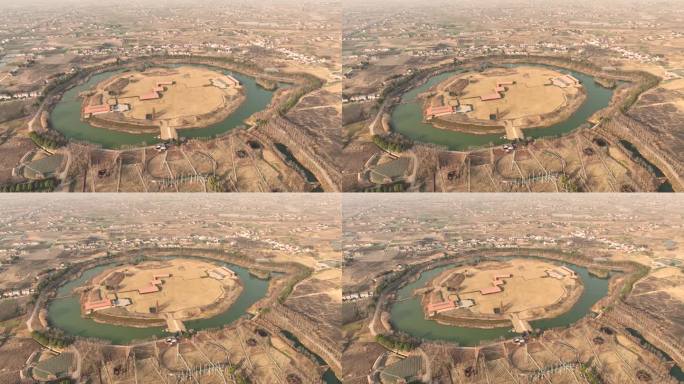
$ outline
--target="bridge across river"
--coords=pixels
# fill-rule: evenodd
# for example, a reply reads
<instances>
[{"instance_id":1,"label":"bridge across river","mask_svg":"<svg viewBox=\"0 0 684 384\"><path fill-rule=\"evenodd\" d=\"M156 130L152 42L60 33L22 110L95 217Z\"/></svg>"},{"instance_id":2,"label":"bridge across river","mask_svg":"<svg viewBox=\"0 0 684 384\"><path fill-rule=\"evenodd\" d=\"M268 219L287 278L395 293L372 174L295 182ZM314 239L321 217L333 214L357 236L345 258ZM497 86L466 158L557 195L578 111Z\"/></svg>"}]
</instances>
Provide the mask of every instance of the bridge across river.
<instances>
[{"instance_id":1,"label":"bridge across river","mask_svg":"<svg viewBox=\"0 0 684 384\"><path fill-rule=\"evenodd\" d=\"M184 324L181 320L174 319L172 315L167 313L166 317L167 327L167 331L170 333L186 332L186 328Z\"/></svg>"},{"instance_id":2,"label":"bridge across river","mask_svg":"<svg viewBox=\"0 0 684 384\"><path fill-rule=\"evenodd\" d=\"M514 313L510 314L511 319L515 332L518 333L532 332L532 327L528 321L520 319L517 313Z\"/></svg>"},{"instance_id":3,"label":"bridge across river","mask_svg":"<svg viewBox=\"0 0 684 384\"><path fill-rule=\"evenodd\" d=\"M506 120L505 122L504 120L505 125L506 137L509 140L513 141L518 139L520 140L524 139L524 135L523 130L519 127L515 126L510 120Z\"/></svg>"}]
</instances>

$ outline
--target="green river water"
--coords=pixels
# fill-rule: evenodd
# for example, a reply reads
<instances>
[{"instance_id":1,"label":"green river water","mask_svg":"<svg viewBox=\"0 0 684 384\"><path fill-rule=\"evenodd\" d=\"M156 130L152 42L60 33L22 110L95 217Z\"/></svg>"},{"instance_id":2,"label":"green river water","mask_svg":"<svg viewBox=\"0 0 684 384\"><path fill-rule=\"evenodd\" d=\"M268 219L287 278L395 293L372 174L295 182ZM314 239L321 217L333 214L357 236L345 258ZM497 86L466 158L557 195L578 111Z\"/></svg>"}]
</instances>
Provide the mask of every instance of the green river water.
<instances>
[{"instance_id":1,"label":"green river water","mask_svg":"<svg viewBox=\"0 0 684 384\"><path fill-rule=\"evenodd\" d=\"M446 146L450 150L464 150L491 145L497 145L509 142L500 134L478 135L436 128L432 124L423 122L422 102L415 100L418 95L426 91L431 87L463 71L452 71L434 76L421 86L413 89L402 96L402 101L407 103L397 105L391 116L391 125L393 130L416 141ZM587 98L577 111L566 120L562 122L546 128L532 128L524 130L525 136L534 138L554 136L565 134L579 127L595 112L608 106L613 95L613 91L596 84L593 77L579 72L553 67L558 72L571 74L580 80L587 94Z\"/></svg>"},{"instance_id":2,"label":"green river water","mask_svg":"<svg viewBox=\"0 0 684 384\"><path fill-rule=\"evenodd\" d=\"M74 295L72 291L103 271L116 264L109 264L87 270L78 278L65 284L58 289L56 298L49 303L48 310L48 320L51 326L58 328L70 335L108 340L114 344L126 344L137 341L166 335L163 327L140 328L103 324L81 316L81 310L78 295ZM247 269L232 264L213 262L219 265L225 265L237 273L243 285L243 290L237 300L227 311L210 318L183 322L187 328L197 330L220 327L231 323L246 314L246 310L253 304L266 295L269 282L251 275Z\"/></svg>"},{"instance_id":3,"label":"green river water","mask_svg":"<svg viewBox=\"0 0 684 384\"><path fill-rule=\"evenodd\" d=\"M451 264L424 271L417 281L408 284L397 291L397 298L391 309L391 321L394 328L415 337L428 340L443 340L457 343L462 346L474 346L483 341L491 341L503 337L507 338L514 335L511 327L487 329L459 327L440 324L434 321L425 319L419 297L411 295L416 288L423 287L430 280L446 269L455 266ZM575 271L581 279L584 285L584 289L577 303L567 312L554 318L538 320L530 322L534 329L544 329L567 326L577 321L589 313L592 306L601 298L607 294L609 280L596 277L589 274L586 268L568 264L563 264Z\"/></svg>"},{"instance_id":4,"label":"green river water","mask_svg":"<svg viewBox=\"0 0 684 384\"><path fill-rule=\"evenodd\" d=\"M161 141L156 137L160 133L150 134L135 134L94 127L81 120L81 109L82 101L79 97L79 93L93 88L96 84L122 72L122 70L101 73L93 76L85 83L74 87L66 91L59 103L54 108L50 116L50 121L53 127L64 134L67 138L97 144L105 148L117 148L131 146L151 145ZM209 127L179 130L179 136L189 138L199 138L212 137L226 132L243 124L248 117L257 112L266 109L271 101L274 92L266 90L259 86L254 78L234 72L222 70L224 73L232 75L241 82L246 95L246 100L226 119Z\"/></svg>"}]
</instances>

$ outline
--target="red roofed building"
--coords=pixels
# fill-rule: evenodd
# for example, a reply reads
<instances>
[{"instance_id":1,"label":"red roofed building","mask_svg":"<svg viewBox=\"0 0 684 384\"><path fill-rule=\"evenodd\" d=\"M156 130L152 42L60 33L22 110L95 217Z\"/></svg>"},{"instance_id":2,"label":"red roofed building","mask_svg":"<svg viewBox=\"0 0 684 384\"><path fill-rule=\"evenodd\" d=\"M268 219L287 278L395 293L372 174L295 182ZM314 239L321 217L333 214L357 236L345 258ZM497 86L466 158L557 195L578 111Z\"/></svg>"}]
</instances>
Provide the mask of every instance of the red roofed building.
<instances>
[{"instance_id":1,"label":"red roofed building","mask_svg":"<svg viewBox=\"0 0 684 384\"><path fill-rule=\"evenodd\" d=\"M139 294L146 294L158 292L160 291L160 289L158 285L150 284L151 285L141 288L138 289Z\"/></svg>"},{"instance_id":2,"label":"red roofed building","mask_svg":"<svg viewBox=\"0 0 684 384\"><path fill-rule=\"evenodd\" d=\"M480 292L482 295L486 295L495 293L502 292L502 288L498 286L491 286L493 287L489 287L481 289Z\"/></svg>"},{"instance_id":3,"label":"red roofed building","mask_svg":"<svg viewBox=\"0 0 684 384\"><path fill-rule=\"evenodd\" d=\"M481 101L487 101L498 100L502 98L502 95L498 92L494 92L494 93L486 95L481 96Z\"/></svg>"},{"instance_id":4,"label":"red roofed building","mask_svg":"<svg viewBox=\"0 0 684 384\"><path fill-rule=\"evenodd\" d=\"M153 88L153 92L164 92L165 90L165 88L161 86L156 86L158 87Z\"/></svg>"},{"instance_id":5,"label":"red roofed building","mask_svg":"<svg viewBox=\"0 0 684 384\"><path fill-rule=\"evenodd\" d=\"M100 114L109 113L110 111L110 106L105 104L101 105L97 105L87 106L84 109L84 114L96 115Z\"/></svg>"},{"instance_id":6,"label":"red roofed building","mask_svg":"<svg viewBox=\"0 0 684 384\"><path fill-rule=\"evenodd\" d=\"M454 108L451 106L446 105L448 106L434 106L436 107L431 106L426 109L425 116L430 117L435 117L450 114L454 112Z\"/></svg>"},{"instance_id":7,"label":"red roofed building","mask_svg":"<svg viewBox=\"0 0 684 384\"><path fill-rule=\"evenodd\" d=\"M140 96L139 98L141 101L150 100L160 99L160 95L158 92L154 91L151 92Z\"/></svg>"},{"instance_id":8,"label":"red roofed building","mask_svg":"<svg viewBox=\"0 0 684 384\"><path fill-rule=\"evenodd\" d=\"M164 278L168 278L172 276L168 273L164 273L166 274L156 274L153 276L154 280L158 280Z\"/></svg>"},{"instance_id":9,"label":"red roofed building","mask_svg":"<svg viewBox=\"0 0 684 384\"><path fill-rule=\"evenodd\" d=\"M85 312L89 312L96 311L105 309L113 307L112 306L111 301L107 299L102 300L86 302L84 305Z\"/></svg>"},{"instance_id":10,"label":"red roofed building","mask_svg":"<svg viewBox=\"0 0 684 384\"><path fill-rule=\"evenodd\" d=\"M428 304L427 309L428 313L437 313L447 311L453 309L457 308L456 307L455 303L452 301L448 301L444 302L441 302Z\"/></svg>"},{"instance_id":11,"label":"red roofed building","mask_svg":"<svg viewBox=\"0 0 684 384\"><path fill-rule=\"evenodd\" d=\"M494 89L495 91L496 92L506 92L506 88L502 86L498 86Z\"/></svg>"}]
</instances>

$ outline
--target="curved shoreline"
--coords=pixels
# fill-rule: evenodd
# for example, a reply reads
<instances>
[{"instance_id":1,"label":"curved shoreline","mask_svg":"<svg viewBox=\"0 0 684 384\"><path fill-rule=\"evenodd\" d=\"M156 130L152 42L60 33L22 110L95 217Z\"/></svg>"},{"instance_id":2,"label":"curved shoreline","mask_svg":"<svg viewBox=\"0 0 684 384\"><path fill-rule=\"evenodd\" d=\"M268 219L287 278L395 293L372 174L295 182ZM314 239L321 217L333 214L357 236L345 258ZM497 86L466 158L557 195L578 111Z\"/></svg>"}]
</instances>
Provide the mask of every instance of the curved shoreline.
<instances>
[{"instance_id":1,"label":"curved shoreline","mask_svg":"<svg viewBox=\"0 0 684 384\"><path fill-rule=\"evenodd\" d=\"M109 120L98 117L92 117L88 119L81 118L81 121L94 127L119 132L133 134L151 134L160 132L160 125L154 125L138 124L134 121L121 121ZM190 131L194 129L204 129L216 124L218 124L230 117L235 111L243 105L247 98L243 91L241 92L238 100L234 103L230 103L227 108L222 108L215 112L210 112L211 116L211 120L205 123L174 127L178 132L186 131ZM140 128L126 128L126 126L132 126L134 125ZM204 115L192 117L197 118Z\"/></svg>"},{"instance_id":2,"label":"curved shoreline","mask_svg":"<svg viewBox=\"0 0 684 384\"><path fill-rule=\"evenodd\" d=\"M415 135L407 133L406 129L397 129L396 121L410 119L404 112L401 116L395 116L398 107L402 106L401 101L408 94L424 86L435 78L449 72L464 72L475 68L482 63L490 63L496 65L538 65L558 68L579 73L585 76L629 83L616 89L605 88L592 80L591 85L612 92L607 105L591 113L585 122L596 123L599 116L610 116L622 109L628 108L632 100L655 82L657 86L656 76L640 71L607 71L589 63L573 61L567 58L524 55L526 56L498 56L478 57L462 61L456 60L450 63L418 71L411 80L397 83L384 90L383 95L390 101L384 106L385 110L392 118L391 129L416 141L443 147L448 151L464 151L476 148L486 148L507 142L494 134L476 134L471 127L461 127L464 132L444 129L430 125L432 132L415 132ZM558 130L553 127L531 128L525 133L535 138L562 136L569 133L562 129ZM571 131L577 130L582 124L578 124Z\"/></svg>"},{"instance_id":3,"label":"curved shoreline","mask_svg":"<svg viewBox=\"0 0 684 384\"><path fill-rule=\"evenodd\" d=\"M198 330L209 329L228 325L244 315L258 313L254 309L264 305L264 301L269 298L274 288L273 279L265 280L254 277L249 273L251 269L255 268L260 270L265 268L278 272L288 273L290 269L286 266L282 267L258 266L247 260L227 254L222 254L219 259L213 250L196 248L183 250L155 249L142 249L149 260L161 260L167 258L176 258L197 259L238 268L235 272L243 279L253 280L252 285L256 284L257 292L245 286L235 305L214 317L186 321L186 326ZM81 317L79 299L70 294L68 298L72 298L74 306L63 301L58 308L52 308L53 304L57 303L56 290L63 289L79 279L75 278L57 286L45 294L52 297L47 299L42 306L46 312L48 324L76 337L104 340L116 345L127 345L157 338L164 334L163 327L148 327L144 328L109 324L95 322L93 319ZM90 321L100 327L94 334L91 328L86 329L88 324L75 328L76 322L69 327L65 328L55 323L53 314L49 313L54 309L62 316L65 310L75 314L80 321ZM107 260L103 259L87 263L78 268L78 277L82 278L83 274L95 268L104 268L127 262L137 254L133 252Z\"/></svg>"},{"instance_id":4,"label":"curved shoreline","mask_svg":"<svg viewBox=\"0 0 684 384\"><path fill-rule=\"evenodd\" d=\"M444 147L448 150L462 151L474 148L488 148L509 142L502 137L505 129L501 127L488 126L484 129L477 125L458 125L451 129L444 129L444 121L426 123L423 118L423 114L420 102L406 102L414 97L418 93L422 93L424 89L444 80L453 75L447 66L436 74L430 74L423 85L418 87L411 87L411 90L403 94L401 98L405 103L393 106L391 112L391 125L393 130L415 141ZM540 128L530 127L523 129L525 136L535 138L551 137L570 133L579 128L589 120L598 112L611 105L614 101L615 92L603 88L595 84L589 75L577 72L571 73L582 81L586 96L577 101L579 105L576 110L561 114L557 117L563 121ZM536 65L533 63L523 63L522 65ZM459 68L461 73L467 69Z\"/></svg>"},{"instance_id":5,"label":"curved shoreline","mask_svg":"<svg viewBox=\"0 0 684 384\"><path fill-rule=\"evenodd\" d=\"M306 86L309 75L303 73L281 74L269 74L254 65L249 65L234 62L228 59L197 56L184 58L177 58L162 56L150 56L137 58L127 61L115 64L102 65L85 69L58 86L46 97L50 100L46 103L45 110L49 115L51 120L46 129L53 129L65 135L71 141L88 143L98 147L112 149L124 149L150 146L159 141L153 134L159 134L159 127L142 132L136 127L134 132L111 129L82 122L80 112L78 118L78 124L87 126L102 132L94 132L95 139L89 138L88 135L72 129L65 131L54 126L54 112L59 103L64 100L67 93L88 83L93 77L108 72L116 72L134 69L138 68L141 64L148 63L158 66L201 66L218 70L232 72L240 81L239 76L254 82L257 95L267 92L271 95L263 108L246 115L240 111L240 107L244 107L248 102L243 103L225 119L216 124L211 124L205 127L196 128L178 129L189 138L196 138L215 137L226 133L238 127L242 124L254 126L252 117L256 114L269 112L283 101L280 94L292 88L284 88L281 84L291 84L298 89ZM259 79L278 82L278 87L273 92L255 84ZM226 131L220 129L223 122L231 119L239 113L240 121ZM97 138L98 135L105 135L105 138ZM70 122L69 126L75 125Z\"/></svg>"},{"instance_id":6,"label":"curved shoreline","mask_svg":"<svg viewBox=\"0 0 684 384\"><path fill-rule=\"evenodd\" d=\"M108 310L93 312L90 316L81 312L81 316L102 324L106 324L139 328L157 327L166 325L167 323L165 316L146 316L147 314L127 312L124 308L115 307ZM210 318L218 315L229 310L243 292L244 288L243 281L236 276L234 289L226 291L224 286L221 287L222 293L218 299L211 303L201 307L194 308L191 310L200 312L199 316L187 317L177 317L171 314L172 319L183 321L192 321ZM124 267L123 265L112 269L106 270L90 279L81 288L100 286L98 281L109 275L113 272ZM87 295L90 289L85 289L81 292L80 303L82 309ZM181 260L184 258L180 257L173 260ZM113 312L122 312L121 314ZM125 310L127 314L123 313Z\"/></svg>"},{"instance_id":7,"label":"curved shoreline","mask_svg":"<svg viewBox=\"0 0 684 384\"><path fill-rule=\"evenodd\" d=\"M469 117L464 114L452 114L445 117L437 117L425 122L437 128L446 130L455 131L476 135L483 135L501 133L505 133L506 121L512 121L515 126L521 129L547 128L561 123L570 118L588 100L586 86L580 86L577 93L563 92L564 100L562 104L550 111L538 114L508 119L497 120L494 125L488 120L481 120ZM417 98L423 100L423 111L433 96L424 95L428 93L443 93L447 85L469 74L478 73L471 70L448 72L451 76L429 88L426 92L421 93ZM492 67L488 69L500 69L525 68L525 64L511 66ZM533 68L541 66L531 64L527 67ZM516 122L526 122L520 125ZM556 75L563 75L557 71ZM485 72L481 73L485 76Z\"/></svg>"},{"instance_id":8,"label":"curved shoreline","mask_svg":"<svg viewBox=\"0 0 684 384\"><path fill-rule=\"evenodd\" d=\"M193 121L180 124L167 124L177 130L185 130L205 128L221 122L226 119L247 100L246 92L242 87L238 87L236 95L231 100L223 96L222 105L211 111L201 114L175 117L170 119L143 120L125 116L121 113L112 112L108 115L100 116L92 116L88 118L81 116L81 121L94 127L134 134L154 133L159 132L162 122L168 121L189 120ZM91 89L84 91L89 94L82 97L82 110L89 102L91 98L104 97L112 97L107 95L106 88L120 79L124 76L133 76L146 73L148 71L168 69L170 73L172 67L157 66L146 68L144 72L138 71L128 71L116 73L94 85ZM189 68L201 68L216 71L199 65L185 65ZM223 75L218 70L216 75Z\"/></svg>"},{"instance_id":9,"label":"curved shoreline","mask_svg":"<svg viewBox=\"0 0 684 384\"><path fill-rule=\"evenodd\" d=\"M376 315L371 318L368 326L373 334L394 334L398 332L407 332L417 338L425 338L424 342L438 341L456 343L464 346L485 345L494 342L501 337L508 338L513 337L508 328L495 328L491 329L450 327L431 322L434 326L422 328L418 335L396 324L393 319L411 316L410 313L419 313L420 321L425 321L420 305L414 301L414 310L407 311L406 305L410 296L405 290L400 297L397 293L411 284L415 284L426 273L431 273L435 269L454 264L462 266L485 260L498 260L516 258L524 258L537 259L549 262L565 264L581 274L583 279L587 279L600 287L600 292L588 288L584 290L582 302L582 316L570 311L556 318L533 321L531 325L534 329L547 329L570 326L585 317L591 312L600 312L613 300L617 300L624 277L639 271L639 264L632 262L616 262L599 266L620 274L606 279L592 278L585 270L590 267L598 265L590 259L582 256L571 255L559 249L507 248L466 251L457 258L450 256L417 264L409 268L396 279L388 283L378 294ZM448 335L435 334L443 331L434 327L445 327L450 330ZM395 313L397 304L403 304L404 308ZM384 321L380 324L380 317L388 317L387 326Z\"/></svg>"},{"instance_id":10,"label":"curved shoreline","mask_svg":"<svg viewBox=\"0 0 684 384\"><path fill-rule=\"evenodd\" d=\"M463 316L441 314L431 317L425 311L425 300L428 295L423 295L421 302L424 312L425 319L437 322L439 324L451 326L474 328L489 329L507 327L511 327L511 320L509 316L505 315L490 315L479 313L464 314ZM523 320L530 322L547 319L555 318L564 314L571 310L578 302L584 291L585 285L581 278L576 278L576 283L571 292L566 292L566 296L560 297L559 300L543 308L544 312L541 316L527 317L519 317ZM444 274L448 273L448 269L426 282L426 286L430 285L436 280L442 278ZM536 308L532 308L521 312L531 311Z\"/></svg>"},{"instance_id":11,"label":"curved shoreline","mask_svg":"<svg viewBox=\"0 0 684 384\"><path fill-rule=\"evenodd\" d=\"M571 100L569 104L565 104L550 112L539 115L533 117L544 122L540 124L533 124L521 127L523 131L530 129L539 129L548 128L561 123L571 118L588 99L586 92L583 86L579 95ZM505 125L479 125L478 122L485 123L478 120L464 121L450 121L439 118L435 118L430 123L436 128L452 131L456 131L476 135L487 135L492 134L505 133ZM515 120L524 119L523 117Z\"/></svg>"}]
</instances>

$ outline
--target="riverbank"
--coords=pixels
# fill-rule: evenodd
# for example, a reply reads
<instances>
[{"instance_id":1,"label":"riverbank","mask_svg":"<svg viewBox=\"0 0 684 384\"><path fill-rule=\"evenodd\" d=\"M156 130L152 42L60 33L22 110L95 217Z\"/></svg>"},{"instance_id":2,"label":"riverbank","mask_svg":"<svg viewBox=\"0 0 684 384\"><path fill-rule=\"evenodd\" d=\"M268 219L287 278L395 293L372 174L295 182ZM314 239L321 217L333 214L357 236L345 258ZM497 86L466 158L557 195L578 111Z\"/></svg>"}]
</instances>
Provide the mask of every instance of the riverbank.
<instances>
[{"instance_id":1,"label":"riverbank","mask_svg":"<svg viewBox=\"0 0 684 384\"><path fill-rule=\"evenodd\" d=\"M573 116L561 123L542 128L530 128L525 130L526 137L539 138L564 135L588 122L597 122L601 116L610 116L614 111L629 108L634 98L660 81L652 75L638 71L607 71L587 63L577 62L563 58L536 56L491 56L459 61L418 71L407 80L398 82L386 90L383 94L389 101L384 107L390 113L392 129L416 141L445 147L447 150L460 151L497 145L507 142L499 133L474 135L474 127L460 126L461 132L438 128L422 121L422 108L414 103L417 96L454 73L475 70L483 65L534 65L554 67L569 73L578 78L587 90L587 99ZM600 83L605 85L605 80L627 83L619 86L616 90L605 88L595 82L593 77L601 77ZM596 99L591 96L597 92Z\"/></svg>"},{"instance_id":2,"label":"riverbank","mask_svg":"<svg viewBox=\"0 0 684 384\"><path fill-rule=\"evenodd\" d=\"M68 282L60 286L54 297L46 303L48 322L50 326L57 328L74 337L91 338L105 340L114 344L128 344L138 341L147 340L165 335L164 327L148 327L144 328L100 323L88 318L82 318L80 300L71 293L73 289L84 284L88 280L119 262L127 262L135 254L128 254L110 259L103 259L94 264L90 263L82 268L79 278ZM229 309L215 316L187 321L185 324L188 329L201 330L221 327L229 324L248 313L259 301L272 294L272 285L269 281L259 279L251 275L247 268L222 260L214 260L234 270L244 285L242 292ZM183 255L179 257L180 252L176 251L176 257L186 258L191 256ZM191 250L196 253L202 250Z\"/></svg>"},{"instance_id":3,"label":"riverbank","mask_svg":"<svg viewBox=\"0 0 684 384\"><path fill-rule=\"evenodd\" d=\"M96 322L123 326L140 327L156 327L166 325L168 319L187 321L210 318L229 310L243 292L243 282L237 277L219 282L207 277L214 286L220 285L220 295L210 303L205 304L207 297L202 297L203 301L187 297L187 293L191 288L186 285L180 291L178 286L169 287L168 281L164 283L164 300L160 305L159 298L155 303L131 291L110 292L104 285L107 278L116 274L127 274L126 279L135 280L131 275L131 269L139 269L153 261L147 261L142 264L121 266L116 268L107 270L89 280L83 287L80 302L83 308L92 292L98 290L107 296L114 295L120 300L130 299L133 304L125 307L117 307L93 312L84 316L92 318ZM188 271L193 266L182 258L172 259L173 264L183 263L182 271ZM210 295L212 286L205 284L201 295ZM209 268L220 266L213 263L207 263L196 266ZM175 278L177 274L184 272L173 272L168 279ZM154 313L144 311L150 308L156 308ZM141 303L143 300L150 303L146 305ZM202 278L197 283L203 283Z\"/></svg>"},{"instance_id":4,"label":"riverbank","mask_svg":"<svg viewBox=\"0 0 684 384\"><path fill-rule=\"evenodd\" d=\"M65 92L61 100L54 108L51 113L51 126L70 140L84 141L106 148L116 148L149 145L159 141L158 137L160 132L158 127L142 133L131 133L118 130L98 127L90 124L82 119L81 104L78 94L82 91L91 88L96 84L116 73L106 71L91 77L88 81ZM231 74L241 82L246 100L234 110L229 112L226 118L215 124L200 128L185 129L180 131L182 136L188 138L199 138L214 137L244 125L246 120L255 113L265 110L271 103L274 94L257 86L254 79L237 73ZM138 131L137 125L135 128L126 128L125 131ZM96 119L96 125L101 125Z\"/></svg>"},{"instance_id":5,"label":"riverbank","mask_svg":"<svg viewBox=\"0 0 684 384\"><path fill-rule=\"evenodd\" d=\"M542 319L531 322L533 329L545 329L566 326L579 320L590 312L600 312L614 300L618 300L620 292L624 289L625 279L639 269L633 263L625 262L595 264L592 260L581 255L564 253L561 249L508 249L475 250L462 253L457 259L452 256L446 256L440 259L409 266L406 271L387 283L377 292L378 300L375 305L378 309L370 320L369 326L373 335L387 333L402 332L420 338L453 342L464 346L481 344L503 337L512 337L511 329L506 327L489 329L455 327L439 324L434 321L426 320L419 300L410 300L413 291L424 284L425 280L434 277L440 267L473 265L484 260L498 260L514 258L528 258L559 262L574 270L585 283L585 289L573 310L555 318ZM605 280L590 276L587 267L607 268L618 273ZM378 328L382 316L388 318L388 327Z\"/></svg>"},{"instance_id":6,"label":"riverbank","mask_svg":"<svg viewBox=\"0 0 684 384\"><path fill-rule=\"evenodd\" d=\"M513 337L510 320L506 326L497 328L459 327L441 324L424 318L420 303L416 300L410 300L396 301L390 308L392 326L397 331L409 334L414 337L430 340L454 342L462 346L471 346L498 339L502 337ZM558 326L566 326L580 319L590 312L592 306L608 292L608 281L590 277L584 268L569 265L584 280L586 287L581 297L570 310L557 317L539 320L530 322L533 329L546 329ZM429 278L441 270L437 269L425 272L415 283L408 285L397 292L398 297L404 297L406 290L423 283L425 278Z\"/></svg>"},{"instance_id":7,"label":"riverbank","mask_svg":"<svg viewBox=\"0 0 684 384\"><path fill-rule=\"evenodd\" d=\"M47 101L44 108L50 113L50 128L59 131L71 140L86 142L104 148L113 149L146 146L159 142L157 130L136 134L92 126L81 120L81 105L77 101L79 94L105 78L108 72L116 73L145 67L149 65L158 66L203 66L224 71L238 79L242 85L247 98L229 117L220 122L206 127L181 130L183 138L204 138L217 136L249 123L251 117L258 112L269 110L275 111L280 104L292 104L294 96L301 94L300 89L309 89L311 85L310 76L302 73L268 73L256 66L235 62L227 58L218 58L197 56L180 58L161 56L150 56L137 58L115 64L102 65L81 70L58 87L46 94ZM256 84L258 79L277 82L279 87L274 91L270 91ZM256 124L256 119L251 122ZM284 86L289 84L293 87Z\"/></svg>"},{"instance_id":8,"label":"riverbank","mask_svg":"<svg viewBox=\"0 0 684 384\"><path fill-rule=\"evenodd\" d=\"M126 71L112 76L98 83L91 89L84 92L83 106L104 104L109 105L113 102L128 106L129 110L84 117L84 121L96 127L136 134L158 132L161 124L179 130L203 128L218 123L230 116L248 98L242 86L231 83L223 72L202 66L186 65L165 67L159 66L147 68L141 71ZM157 99L142 101L138 97L151 88L159 89ZM160 87L154 84L169 84Z\"/></svg>"},{"instance_id":9,"label":"riverbank","mask_svg":"<svg viewBox=\"0 0 684 384\"><path fill-rule=\"evenodd\" d=\"M418 294L426 319L435 321L441 324L454 326L489 329L510 326L512 316L528 322L557 317L569 311L576 305L584 291L583 279L568 276L567 272L558 270L554 272L559 277L561 272L567 274L561 278L554 278L544 275L545 271L557 269L553 264L531 259L513 258L505 261L483 261L474 266L452 268L448 265L432 279L427 281L422 293ZM456 296L460 300L472 300L475 306L445 311L432 316L427 309L430 297L435 294ZM484 295L471 290L475 287L483 287L492 281L481 278L492 274L488 270L495 271L503 276L511 276L501 279L502 291L491 295ZM454 278L462 276L461 282L455 282Z\"/></svg>"},{"instance_id":10,"label":"riverbank","mask_svg":"<svg viewBox=\"0 0 684 384\"><path fill-rule=\"evenodd\" d=\"M419 99L424 98L424 110L434 103L451 105L470 106L473 111L461 113L454 113L436 117L428 121L438 128L452 130L458 130L472 134L482 134L503 133L507 123L521 129L544 128L558 124L572 116L587 99L585 87L580 84L563 86L552 84L552 79L563 78L562 73L546 67L522 64L514 66L492 66L483 71L471 70L451 72L449 78L433 86L425 93L418 96ZM500 99L484 101L479 98L496 87ZM442 101L434 100L439 97Z\"/></svg>"},{"instance_id":11,"label":"riverbank","mask_svg":"<svg viewBox=\"0 0 684 384\"><path fill-rule=\"evenodd\" d=\"M415 141L442 146L449 150L461 151L498 145L508 142L502 135L502 130L496 128L494 133L482 134L471 133L482 129L476 126L459 126L463 131L439 128L434 124L423 122L422 102L416 101L416 96L438 83L444 81L455 73L463 72L467 68L460 68L454 72L442 72L438 75L429 77L422 86L412 89L401 97L401 103L393 107L391 114L391 125L393 130ZM601 87L594 83L592 78L585 74L565 70L580 81L586 94L586 98L572 114L559 123L542 128L527 128L524 132L526 137L539 138L566 134L582 126L600 110L609 106L613 98L613 91ZM519 65L535 65L533 62Z\"/></svg>"}]
</instances>

